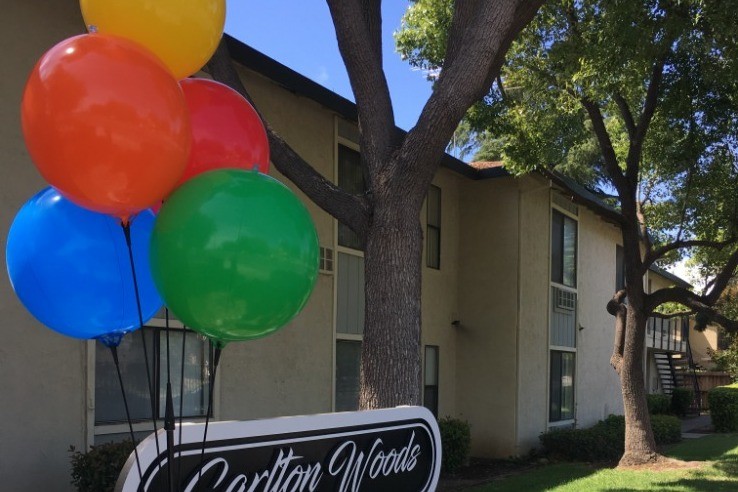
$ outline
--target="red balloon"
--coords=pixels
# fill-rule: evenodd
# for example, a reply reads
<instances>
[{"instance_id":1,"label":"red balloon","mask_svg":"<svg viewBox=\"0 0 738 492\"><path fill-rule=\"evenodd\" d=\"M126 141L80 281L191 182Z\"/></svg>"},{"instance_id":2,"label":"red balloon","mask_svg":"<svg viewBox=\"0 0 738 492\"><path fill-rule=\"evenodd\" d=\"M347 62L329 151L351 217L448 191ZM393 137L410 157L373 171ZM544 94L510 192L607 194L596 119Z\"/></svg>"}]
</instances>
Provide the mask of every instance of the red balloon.
<instances>
[{"instance_id":1,"label":"red balloon","mask_svg":"<svg viewBox=\"0 0 738 492\"><path fill-rule=\"evenodd\" d=\"M32 159L45 179L70 200L88 209L120 217L125 220L130 216L155 204L172 191L184 171L188 159L191 137L188 111L180 86L162 62L139 45L125 39L101 34L90 34L68 38L50 49L36 64L25 87L21 110L22 126L26 144Z\"/></svg>"},{"instance_id":2,"label":"red balloon","mask_svg":"<svg viewBox=\"0 0 738 492\"><path fill-rule=\"evenodd\" d=\"M225 168L255 169L266 174L269 169L269 148L267 136L260 117L252 105L237 92L225 85L211 80L190 78L180 81L190 113L192 129L192 146L188 164L180 184L206 171Z\"/></svg>"}]
</instances>

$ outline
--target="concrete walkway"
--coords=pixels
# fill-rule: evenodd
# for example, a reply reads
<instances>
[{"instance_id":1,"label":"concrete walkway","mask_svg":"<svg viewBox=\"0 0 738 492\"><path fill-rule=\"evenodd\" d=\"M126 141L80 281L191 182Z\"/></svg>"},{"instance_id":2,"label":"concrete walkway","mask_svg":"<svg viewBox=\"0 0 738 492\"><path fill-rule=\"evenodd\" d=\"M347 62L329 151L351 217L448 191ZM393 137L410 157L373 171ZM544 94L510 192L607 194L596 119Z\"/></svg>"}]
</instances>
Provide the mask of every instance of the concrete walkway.
<instances>
[{"instance_id":1,"label":"concrete walkway","mask_svg":"<svg viewBox=\"0 0 738 492\"><path fill-rule=\"evenodd\" d=\"M712 433L713 431L711 420L709 415L700 415L698 416L688 417L682 420L681 424L682 432L682 437L686 439L703 437Z\"/></svg>"}]
</instances>

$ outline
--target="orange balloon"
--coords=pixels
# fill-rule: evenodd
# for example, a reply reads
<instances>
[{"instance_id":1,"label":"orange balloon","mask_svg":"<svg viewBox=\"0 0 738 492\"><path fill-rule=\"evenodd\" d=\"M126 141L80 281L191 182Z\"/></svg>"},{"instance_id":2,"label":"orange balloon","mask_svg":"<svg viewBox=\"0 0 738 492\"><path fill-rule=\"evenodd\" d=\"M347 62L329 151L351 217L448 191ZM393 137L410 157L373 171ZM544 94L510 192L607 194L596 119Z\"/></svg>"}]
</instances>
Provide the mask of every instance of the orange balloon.
<instances>
[{"instance_id":1,"label":"orange balloon","mask_svg":"<svg viewBox=\"0 0 738 492\"><path fill-rule=\"evenodd\" d=\"M31 73L24 91L21 110L22 126L26 144L32 159L44 178L70 200L86 208L126 219L132 215L155 204L172 191L186 167L191 141L191 131L187 107L180 86L160 60L138 45L125 39L101 34L89 34L70 38L59 43L42 56Z\"/></svg>"}]
</instances>

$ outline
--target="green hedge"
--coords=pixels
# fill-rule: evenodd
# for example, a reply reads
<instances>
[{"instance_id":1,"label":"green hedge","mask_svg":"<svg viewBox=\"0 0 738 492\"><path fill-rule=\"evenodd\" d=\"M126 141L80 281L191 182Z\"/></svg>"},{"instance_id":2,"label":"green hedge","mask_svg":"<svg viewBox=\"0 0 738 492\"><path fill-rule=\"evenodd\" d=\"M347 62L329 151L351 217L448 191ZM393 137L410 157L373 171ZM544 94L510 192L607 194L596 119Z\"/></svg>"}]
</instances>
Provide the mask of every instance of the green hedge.
<instances>
[{"instance_id":1,"label":"green hedge","mask_svg":"<svg viewBox=\"0 0 738 492\"><path fill-rule=\"evenodd\" d=\"M623 416L611 415L604 420L600 421L592 427L584 429L557 429L545 433L540 436L541 442L547 454L555 459L574 461L613 461L619 459L624 452L625 426L625 420ZM652 415L651 419L654 436L657 445L672 443L681 440L681 424L678 418L666 415Z\"/></svg>"},{"instance_id":2,"label":"green hedge","mask_svg":"<svg viewBox=\"0 0 738 492\"><path fill-rule=\"evenodd\" d=\"M666 415L652 415L650 418L655 441L657 445L669 444L681 441L681 423L680 419L674 416Z\"/></svg>"},{"instance_id":3,"label":"green hedge","mask_svg":"<svg viewBox=\"0 0 738 492\"><path fill-rule=\"evenodd\" d=\"M666 414L670 414L672 410L671 407L671 396L664 394L647 394L647 402L649 414L654 415L659 414L661 415Z\"/></svg>"},{"instance_id":4,"label":"green hedge","mask_svg":"<svg viewBox=\"0 0 738 492\"><path fill-rule=\"evenodd\" d=\"M738 431L738 382L730 385L717 387L712 389L708 392L708 400L712 424L717 432L733 432Z\"/></svg>"},{"instance_id":5,"label":"green hedge","mask_svg":"<svg viewBox=\"0 0 738 492\"><path fill-rule=\"evenodd\" d=\"M691 405L694 400L695 395L693 390L688 388L679 387L672 390L671 401L671 409L674 414L680 417L684 417L688 412Z\"/></svg>"},{"instance_id":6,"label":"green hedge","mask_svg":"<svg viewBox=\"0 0 738 492\"><path fill-rule=\"evenodd\" d=\"M452 473L457 470L460 466L467 462L469 455L471 439L470 434L470 426L468 422L448 417L439 420L439 425L442 447L442 471L446 473Z\"/></svg>"},{"instance_id":7,"label":"green hedge","mask_svg":"<svg viewBox=\"0 0 738 492\"><path fill-rule=\"evenodd\" d=\"M74 447L70 447L72 470L72 478L71 482L79 492L103 492L112 491L120 473L128 457L133 452L134 444L130 441L114 442L94 446L87 452L76 451Z\"/></svg>"}]
</instances>

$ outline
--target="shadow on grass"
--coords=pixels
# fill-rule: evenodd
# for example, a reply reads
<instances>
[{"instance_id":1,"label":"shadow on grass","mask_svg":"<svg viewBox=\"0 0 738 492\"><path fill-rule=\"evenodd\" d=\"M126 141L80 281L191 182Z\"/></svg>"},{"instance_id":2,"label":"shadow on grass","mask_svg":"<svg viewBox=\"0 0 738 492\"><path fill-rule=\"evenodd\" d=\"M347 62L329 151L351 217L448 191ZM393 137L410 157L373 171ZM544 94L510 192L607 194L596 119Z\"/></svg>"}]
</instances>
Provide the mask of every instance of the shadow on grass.
<instances>
[{"instance_id":1,"label":"shadow on grass","mask_svg":"<svg viewBox=\"0 0 738 492\"><path fill-rule=\"evenodd\" d=\"M573 492L605 491L610 492L629 492L649 490L655 490L667 492L707 492L738 491L738 434L718 434L702 438L686 441L663 450L666 455L687 461L705 461L704 466L697 469L650 471L621 470L600 466L594 466L578 463L563 463L541 467L520 475L472 489L481 492L513 492L522 491L541 492L551 490Z\"/></svg>"},{"instance_id":2,"label":"shadow on grass","mask_svg":"<svg viewBox=\"0 0 738 492\"><path fill-rule=\"evenodd\" d=\"M738 434L717 434L704 438L684 441L666 450L665 455L687 461L711 461L702 469L692 471L686 476L658 483L658 491L718 492L727 491L735 492L738 488L738 449L736 445ZM607 492L631 492L644 489L626 488L619 487L603 489Z\"/></svg>"},{"instance_id":3,"label":"shadow on grass","mask_svg":"<svg viewBox=\"0 0 738 492\"><path fill-rule=\"evenodd\" d=\"M671 457L687 461L711 461L726 460L730 459L734 460L738 459L738 454L731 454L730 451L734 450L738 441L738 434L714 434L709 436L696 439L688 439L669 447L664 450L664 454Z\"/></svg>"}]
</instances>

